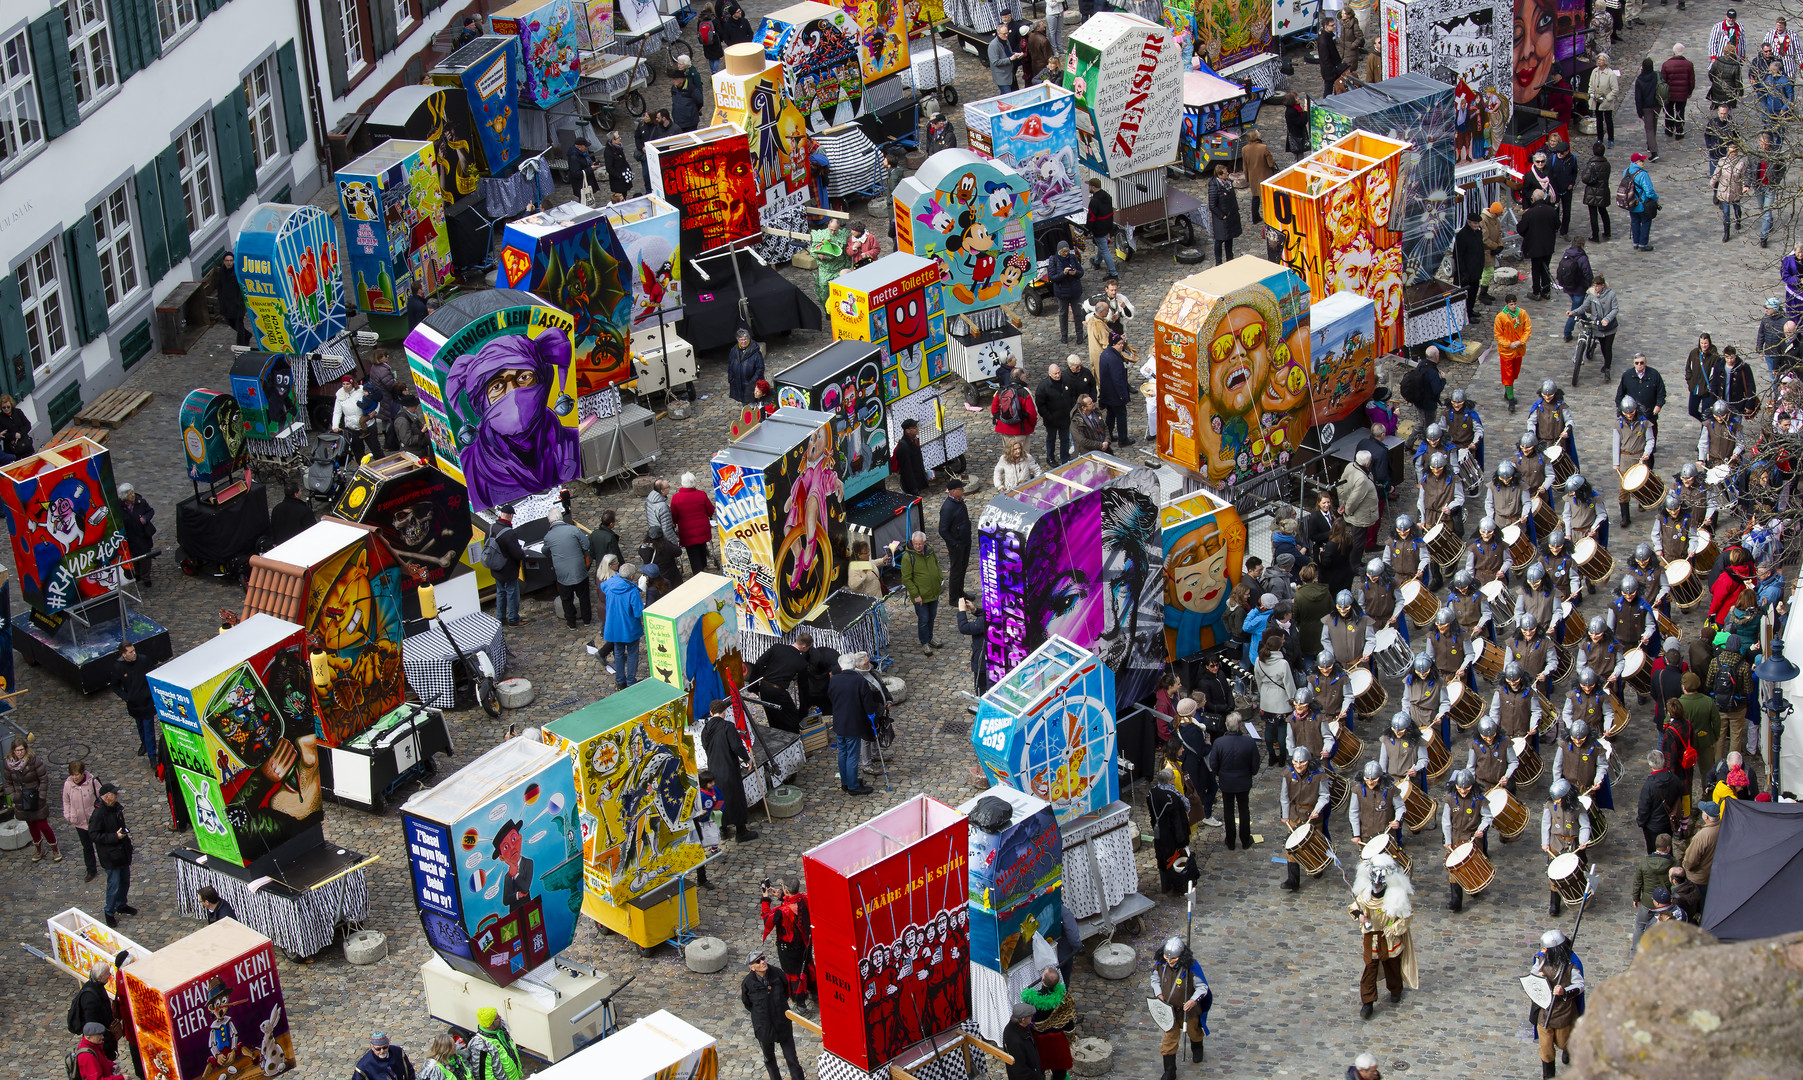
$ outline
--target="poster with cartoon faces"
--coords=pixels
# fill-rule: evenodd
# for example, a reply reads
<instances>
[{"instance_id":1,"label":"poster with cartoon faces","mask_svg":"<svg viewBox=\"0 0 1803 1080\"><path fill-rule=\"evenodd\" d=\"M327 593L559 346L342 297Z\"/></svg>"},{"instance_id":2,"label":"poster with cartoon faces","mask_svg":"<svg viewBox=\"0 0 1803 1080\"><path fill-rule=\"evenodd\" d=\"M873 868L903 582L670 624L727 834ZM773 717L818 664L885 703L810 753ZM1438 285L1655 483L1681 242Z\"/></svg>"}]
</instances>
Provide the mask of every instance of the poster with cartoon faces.
<instances>
[{"instance_id":1,"label":"poster with cartoon faces","mask_svg":"<svg viewBox=\"0 0 1803 1080\"><path fill-rule=\"evenodd\" d=\"M761 25L759 37L768 59L782 64L784 97L796 107L811 135L850 122L865 112L865 82L859 46L863 31L843 10L810 0L768 14ZM906 48L903 42L901 63L906 66Z\"/></svg>"},{"instance_id":2,"label":"poster with cartoon faces","mask_svg":"<svg viewBox=\"0 0 1803 1080\"><path fill-rule=\"evenodd\" d=\"M1019 173L1002 162L987 160L966 149L938 151L894 190L894 209L898 249L939 262L945 315L953 316L1019 301L1038 262L1031 222L1030 187Z\"/></svg>"},{"instance_id":3,"label":"poster with cartoon faces","mask_svg":"<svg viewBox=\"0 0 1803 1080\"><path fill-rule=\"evenodd\" d=\"M268 353L307 354L335 339L345 328L346 306L337 226L324 211L315 206L263 203L254 207L239 229L234 245L236 268L248 315L254 349Z\"/></svg>"},{"instance_id":4,"label":"poster with cartoon faces","mask_svg":"<svg viewBox=\"0 0 1803 1080\"><path fill-rule=\"evenodd\" d=\"M829 310L835 338L870 342L882 348L882 394L884 402L895 402L943 378L949 372L941 263L898 251L835 279L829 286Z\"/></svg>"},{"instance_id":5,"label":"poster with cartoon faces","mask_svg":"<svg viewBox=\"0 0 1803 1080\"><path fill-rule=\"evenodd\" d=\"M857 50L864 81L869 84L906 70L909 64L909 33L903 0L835 0L835 4L853 20L857 33Z\"/></svg>"},{"instance_id":6,"label":"poster with cartoon faces","mask_svg":"<svg viewBox=\"0 0 1803 1080\"><path fill-rule=\"evenodd\" d=\"M1368 399L1376 384L1375 361L1376 305L1371 299L1353 292L1338 292L1312 305L1310 314L1311 392L1313 424L1335 423L1354 413Z\"/></svg>"},{"instance_id":7,"label":"poster with cartoon faces","mask_svg":"<svg viewBox=\"0 0 1803 1080\"><path fill-rule=\"evenodd\" d=\"M1028 182L1030 208L1039 218L1058 217L1083 210L1088 196L1078 174L1076 111L1075 96L1059 87L1043 84L964 106L969 147L978 154L1001 161L1016 170Z\"/></svg>"},{"instance_id":8,"label":"poster with cartoon faces","mask_svg":"<svg viewBox=\"0 0 1803 1080\"><path fill-rule=\"evenodd\" d=\"M521 0L490 16L492 33L517 36L521 44L525 79L521 92L522 99L541 109L548 109L574 94L581 74L579 27L584 24L585 15L578 12L571 0ZM622 7L630 6L632 0L622 0Z\"/></svg>"},{"instance_id":9,"label":"poster with cartoon faces","mask_svg":"<svg viewBox=\"0 0 1803 1080\"><path fill-rule=\"evenodd\" d=\"M635 330L662 322L672 326L682 318L680 239L679 215L675 207L655 195L647 195L639 198L613 203L604 210L632 266L632 325Z\"/></svg>"}]
</instances>

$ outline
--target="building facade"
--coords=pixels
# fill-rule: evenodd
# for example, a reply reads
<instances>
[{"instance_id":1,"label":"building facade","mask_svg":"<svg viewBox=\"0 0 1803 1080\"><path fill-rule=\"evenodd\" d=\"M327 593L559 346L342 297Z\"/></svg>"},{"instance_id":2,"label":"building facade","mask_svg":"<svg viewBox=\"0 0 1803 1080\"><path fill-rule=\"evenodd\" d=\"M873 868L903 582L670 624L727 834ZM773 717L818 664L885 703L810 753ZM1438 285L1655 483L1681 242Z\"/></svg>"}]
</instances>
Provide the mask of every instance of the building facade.
<instances>
[{"instance_id":1,"label":"building facade","mask_svg":"<svg viewBox=\"0 0 1803 1080\"><path fill-rule=\"evenodd\" d=\"M11 0L0 9L0 389L20 403L40 444L144 357L161 346L155 307L187 282L199 281L230 249L236 226L258 201L306 201L321 183L320 158L304 78L305 44L298 7L270 0Z\"/></svg>"},{"instance_id":2,"label":"building facade","mask_svg":"<svg viewBox=\"0 0 1803 1080\"><path fill-rule=\"evenodd\" d=\"M465 14L477 16L486 32L485 9L505 6L505 0L363 0L268 0L303 4L313 45L308 59L312 65L311 82L320 89L321 126L326 133L343 131L347 116L369 113L393 88L421 83L431 68L452 50L451 44ZM345 164L356 152L345 150L338 164Z\"/></svg>"}]
</instances>

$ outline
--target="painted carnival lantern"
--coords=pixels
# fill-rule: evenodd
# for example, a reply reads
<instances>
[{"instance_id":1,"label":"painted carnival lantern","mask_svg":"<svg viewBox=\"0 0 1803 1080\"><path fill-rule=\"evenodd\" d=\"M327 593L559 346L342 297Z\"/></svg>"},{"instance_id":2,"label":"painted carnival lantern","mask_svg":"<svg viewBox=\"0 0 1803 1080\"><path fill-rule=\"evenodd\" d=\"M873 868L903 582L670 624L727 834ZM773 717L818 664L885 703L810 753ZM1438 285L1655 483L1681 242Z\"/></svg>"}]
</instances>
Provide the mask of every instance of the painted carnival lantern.
<instances>
[{"instance_id":1,"label":"painted carnival lantern","mask_svg":"<svg viewBox=\"0 0 1803 1080\"><path fill-rule=\"evenodd\" d=\"M1029 184L1015 169L960 148L936 152L913 174L895 187L893 208L898 250L939 262L945 314L958 315L1020 300L1028 278L1036 272L1037 260L1029 200Z\"/></svg>"},{"instance_id":2,"label":"painted carnival lantern","mask_svg":"<svg viewBox=\"0 0 1803 1080\"><path fill-rule=\"evenodd\" d=\"M524 289L574 317L572 340L577 395L582 398L632 377L629 343L635 268L604 211L570 202L508 223L494 281L497 288Z\"/></svg>"},{"instance_id":3,"label":"painted carnival lantern","mask_svg":"<svg viewBox=\"0 0 1803 1080\"><path fill-rule=\"evenodd\" d=\"M251 347L264 352L303 354L316 350L342 333L345 325L345 301L337 229L325 212L316 207L263 203L253 208L240 229L234 245L235 264L246 307L253 317Z\"/></svg>"}]
</instances>

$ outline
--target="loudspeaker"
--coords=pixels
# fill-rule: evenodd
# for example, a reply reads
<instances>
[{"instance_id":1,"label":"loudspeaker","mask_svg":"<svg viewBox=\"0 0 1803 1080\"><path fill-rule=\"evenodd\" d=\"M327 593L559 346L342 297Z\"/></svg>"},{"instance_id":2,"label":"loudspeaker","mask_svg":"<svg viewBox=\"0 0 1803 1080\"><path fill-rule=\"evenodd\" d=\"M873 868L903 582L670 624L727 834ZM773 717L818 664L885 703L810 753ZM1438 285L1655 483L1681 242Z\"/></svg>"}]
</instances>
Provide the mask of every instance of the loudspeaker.
<instances>
[{"instance_id":1,"label":"loudspeaker","mask_svg":"<svg viewBox=\"0 0 1803 1080\"><path fill-rule=\"evenodd\" d=\"M580 445L584 478L594 480L605 479L638 467L655 459L660 454L654 414L637 404L625 404L618 415L595 420L583 430Z\"/></svg>"}]
</instances>

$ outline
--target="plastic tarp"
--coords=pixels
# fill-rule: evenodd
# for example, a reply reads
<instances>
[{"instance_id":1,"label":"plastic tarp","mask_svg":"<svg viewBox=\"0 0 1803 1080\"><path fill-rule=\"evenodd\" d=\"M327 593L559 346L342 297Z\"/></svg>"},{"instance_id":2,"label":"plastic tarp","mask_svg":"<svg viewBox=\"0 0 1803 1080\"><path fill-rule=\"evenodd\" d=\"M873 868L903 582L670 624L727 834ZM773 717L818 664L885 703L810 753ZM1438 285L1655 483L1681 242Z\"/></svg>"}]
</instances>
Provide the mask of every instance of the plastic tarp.
<instances>
[{"instance_id":1,"label":"plastic tarp","mask_svg":"<svg viewBox=\"0 0 1803 1080\"><path fill-rule=\"evenodd\" d=\"M1772 937L1803 930L1803 861L1803 804L1772 804L1727 799L1701 927L1725 942Z\"/></svg>"}]
</instances>

